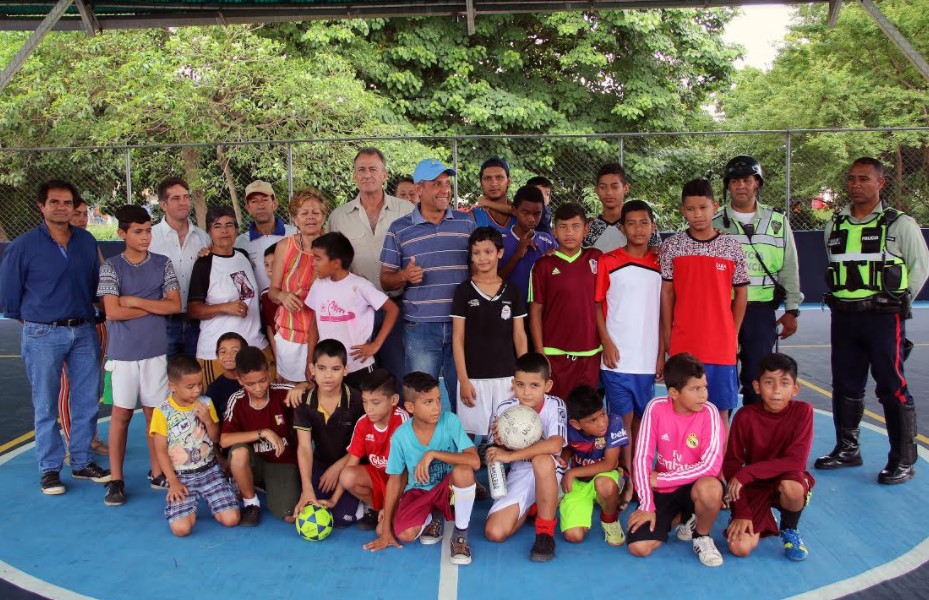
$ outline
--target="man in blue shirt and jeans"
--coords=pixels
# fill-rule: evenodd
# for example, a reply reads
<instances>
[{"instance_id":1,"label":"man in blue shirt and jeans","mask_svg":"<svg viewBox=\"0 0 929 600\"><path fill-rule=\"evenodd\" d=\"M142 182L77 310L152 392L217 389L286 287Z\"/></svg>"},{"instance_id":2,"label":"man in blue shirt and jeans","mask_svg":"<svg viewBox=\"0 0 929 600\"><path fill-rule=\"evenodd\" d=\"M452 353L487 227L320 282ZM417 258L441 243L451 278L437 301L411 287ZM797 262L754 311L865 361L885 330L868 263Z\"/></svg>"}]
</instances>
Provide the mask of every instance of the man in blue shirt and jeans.
<instances>
[{"instance_id":1,"label":"man in blue shirt and jeans","mask_svg":"<svg viewBox=\"0 0 929 600\"><path fill-rule=\"evenodd\" d=\"M94 303L100 268L96 241L90 233L69 224L79 194L77 188L68 181L50 180L40 186L36 202L43 219L38 227L22 235L10 244L0 265L0 289L5 315L23 323L21 351L32 390L37 455L43 493L51 496L66 492L59 475L65 456L65 447L59 431L57 410L62 368L66 361L71 379L71 429L70 452L73 478L105 483L110 480L110 472L94 463L91 442L94 436L99 394L100 349L96 331Z\"/></svg>"},{"instance_id":2,"label":"man in blue shirt and jeans","mask_svg":"<svg viewBox=\"0 0 929 600\"><path fill-rule=\"evenodd\" d=\"M381 284L385 291L405 288L402 311L407 372L421 371L444 379L452 410L456 409L457 374L452 353L452 336L451 307L457 286L469 277L469 257L468 238L477 226L467 214L450 208L452 199L451 178L457 173L434 158L419 163L412 174L421 201L410 214L395 220L388 230L381 255Z\"/></svg>"}]
</instances>

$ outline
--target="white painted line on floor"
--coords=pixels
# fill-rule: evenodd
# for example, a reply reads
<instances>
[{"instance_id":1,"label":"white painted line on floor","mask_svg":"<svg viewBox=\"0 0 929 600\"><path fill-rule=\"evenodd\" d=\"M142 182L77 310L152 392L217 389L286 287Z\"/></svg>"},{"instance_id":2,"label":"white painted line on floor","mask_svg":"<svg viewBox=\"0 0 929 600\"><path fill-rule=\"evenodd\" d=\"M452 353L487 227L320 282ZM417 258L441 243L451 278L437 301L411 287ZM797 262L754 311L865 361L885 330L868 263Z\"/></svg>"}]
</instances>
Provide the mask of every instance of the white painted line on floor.
<instances>
[{"instance_id":1,"label":"white painted line on floor","mask_svg":"<svg viewBox=\"0 0 929 600\"><path fill-rule=\"evenodd\" d=\"M450 542L454 527L454 521L446 522L444 532L440 557L440 567L438 593L438 600L457 600L458 594L458 565L451 563L450 556Z\"/></svg>"},{"instance_id":2,"label":"white painted line on floor","mask_svg":"<svg viewBox=\"0 0 929 600\"><path fill-rule=\"evenodd\" d=\"M838 598L852 593L861 591L912 571L929 561L929 539L928 537L909 551L895 559L852 577L791 597L791 600L817 600ZM861 426L876 432L886 437L886 430L871 423L862 422ZM925 461L929 463L929 450L917 444L919 456ZM813 409L820 414L832 418L832 412L817 409Z\"/></svg>"}]
</instances>

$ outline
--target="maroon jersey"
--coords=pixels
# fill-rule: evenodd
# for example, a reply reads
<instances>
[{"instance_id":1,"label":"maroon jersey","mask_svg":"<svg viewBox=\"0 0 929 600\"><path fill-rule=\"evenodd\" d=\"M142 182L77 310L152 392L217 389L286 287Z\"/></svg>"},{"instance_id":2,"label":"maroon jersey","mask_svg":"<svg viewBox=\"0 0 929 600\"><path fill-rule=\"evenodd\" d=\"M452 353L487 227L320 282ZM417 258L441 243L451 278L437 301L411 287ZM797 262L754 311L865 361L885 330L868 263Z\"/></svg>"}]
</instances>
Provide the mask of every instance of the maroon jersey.
<instances>
[{"instance_id":1,"label":"maroon jersey","mask_svg":"<svg viewBox=\"0 0 929 600\"><path fill-rule=\"evenodd\" d=\"M602 251L594 248L585 248L572 258L559 251L539 259L534 266L531 275L529 301L542 305L542 326L545 354L552 355L572 354L593 355L600 351L600 341L596 326L596 307L595 296L597 264Z\"/></svg>"},{"instance_id":2,"label":"maroon jersey","mask_svg":"<svg viewBox=\"0 0 929 600\"><path fill-rule=\"evenodd\" d=\"M247 392L243 389L235 393L229 398L222 427L222 433L235 433L256 431L260 429L272 430L285 441L284 452L279 456L275 456L273 445L265 439L252 443L252 450L268 462L296 464L296 439L293 427L293 410L285 405L284 401L292 385L272 383L269 390L269 402L263 409L256 409L251 406Z\"/></svg>"},{"instance_id":3,"label":"maroon jersey","mask_svg":"<svg viewBox=\"0 0 929 600\"><path fill-rule=\"evenodd\" d=\"M790 401L787 407L778 413L772 413L764 409L761 403L745 406L735 414L731 427L727 449L723 465L723 475L727 481L735 477L744 486L760 481L773 479L789 473L803 473L811 484L815 481L807 470L813 435L813 409L808 403L797 401ZM751 518L751 513L744 495L732 505L733 518Z\"/></svg>"}]
</instances>

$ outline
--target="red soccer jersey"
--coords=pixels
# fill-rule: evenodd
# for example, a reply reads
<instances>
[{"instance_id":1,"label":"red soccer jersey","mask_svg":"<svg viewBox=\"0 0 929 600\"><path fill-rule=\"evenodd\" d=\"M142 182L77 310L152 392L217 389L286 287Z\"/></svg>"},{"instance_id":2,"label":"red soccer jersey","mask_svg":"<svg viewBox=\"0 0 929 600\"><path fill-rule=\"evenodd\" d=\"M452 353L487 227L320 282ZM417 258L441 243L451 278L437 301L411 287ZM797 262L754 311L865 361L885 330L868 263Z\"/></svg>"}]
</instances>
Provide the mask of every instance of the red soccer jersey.
<instances>
[{"instance_id":1,"label":"red soccer jersey","mask_svg":"<svg viewBox=\"0 0 929 600\"><path fill-rule=\"evenodd\" d=\"M285 449L279 457L275 455L273 446L266 440L257 441L252 444L253 450L268 462L296 464L296 436L293 427L293 410L284 404L288 391L292 389L292 385L272 383L269 390L269 402L264 408L257 410L251 407L247 392L243 388L229 398L222 427L222 433L234 433L256 431L260 429L272 430L285 441Z\"/></svg>"},{"instance_id":2,"label":"red soccer jersey","mask_svg":"<svg viewBox=\"0 0 929 600\"><path fill-rule=\"evenodd\" d=\"M348 449L349 454L362 459L367 458L369 463L379 470L385 471L389 454L391 436L397 428L409 419L409 415L403 409L396 407L389 421L386 429L382 431L377 429L375 425L366 415L361 417L356 424Z\"/></svg>"},{"instance_id":3,"label":"red soccer jersey","mask_svg":"<svg viewBox=\"0 0 929 600\"><path fill-rule=\"evenodd\" d=\"M663 280L673 282L675 298L673 314L670 355L688 351L704 363L716 365L736 365L737 338L731 308L733 288L749 284L744 255L740 244L730 236L719 233L710 240L703 241L694 239L687 230L670 237L661 247L660 260Z\"/></svg>"},{"instance_id":4,"label":"red soccer jersey","mask_svg":"<svg viewBox=\"0 0 929 600\"><path fill-rule=\"evenodd\" d=\"M532 269L529 296L530 302L542 304L542 328L545 353L550 355L571 354L592 355L599 351L600 343L595 314L596 304L594 299L598 260L602 253L594 248L587 248L571 259L560 251L539 259Z\"/></svg>"}]
</instances>

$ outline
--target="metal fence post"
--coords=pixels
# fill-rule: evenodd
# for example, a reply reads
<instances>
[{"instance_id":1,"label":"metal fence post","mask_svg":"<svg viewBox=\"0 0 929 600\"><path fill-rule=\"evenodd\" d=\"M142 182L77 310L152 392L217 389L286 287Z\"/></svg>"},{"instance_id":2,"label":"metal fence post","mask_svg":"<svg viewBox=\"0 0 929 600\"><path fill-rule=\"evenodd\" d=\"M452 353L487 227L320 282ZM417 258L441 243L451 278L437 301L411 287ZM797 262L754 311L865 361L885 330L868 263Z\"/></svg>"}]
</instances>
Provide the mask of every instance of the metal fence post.
<instances>
[{"instance_id":1,"label":"metal fence post","mask_svg":"<svg viewBox=\"0 0 929 600\"><path fill-rule=\"evenodd\" d=\"M624 137L620 137L619 139L618 158L619 164L624 167Z\"/></svg>"},{"instance_id":2,"label":"metal fence post","mask_svg":"<svg viewBox=\"0 0 929 600\"><path fill-rule=\"evenodd\" d=\"M457 138L452 138L452 144L453 168L457 174L459 170L458 159L458 142ZM455 208L459 209L458 184L458 178L457 175L453 180L453 192L455 203Z\"/></svg>"},{"instance_id":3,"label":"metal fence post","mask_svg":"<svg viewBox=\"0 0 929 600\"><path fill-rule=\"evenodd\" d=\"M294 194L293 173L293 147L292 143L288 143L286 147L287 173L288 195L288 199L292 198Z\"/></svg>"},{"instance_id":4,"label":"metal fence post","mask_svg":"<svg viewBox=\"0 0 929 600\"><path fill-rule=\"evenodd\" d=\"M791 207L791 162L792 156L791 145L792 139L790 131L787 131L786 136L786 145L785 143L786 153L785 180L786 180L785 212L788 222L790 221Z\"/></svg>"},{"instance_id":5,"label":"metal fence post","mask_svg":"<svg viewBox=\"0 0 929 600\"><path fill-rule=\"evenodd\" d=\"M126 148L125 160L126 182L126 196L127 204L133 204L132 195L132 148Z\"/></svg>"}]
</instances>

